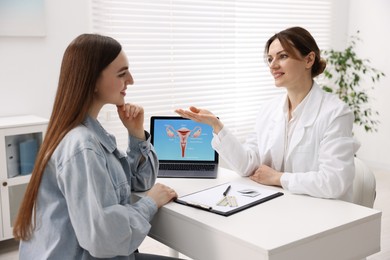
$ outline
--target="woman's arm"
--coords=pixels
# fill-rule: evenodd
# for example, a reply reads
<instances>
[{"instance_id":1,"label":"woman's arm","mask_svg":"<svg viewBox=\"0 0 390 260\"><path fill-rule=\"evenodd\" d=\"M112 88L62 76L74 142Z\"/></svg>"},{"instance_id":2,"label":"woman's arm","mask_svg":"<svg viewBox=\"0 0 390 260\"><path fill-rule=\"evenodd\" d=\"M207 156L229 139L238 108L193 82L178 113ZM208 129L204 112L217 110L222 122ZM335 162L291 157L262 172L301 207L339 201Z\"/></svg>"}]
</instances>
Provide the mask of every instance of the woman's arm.
<instances>
[{"instance_id":1,"label":"woman's arm","mask_svg":"<svg viewBox=\"0 0 390 260\"><path fill-rule=\"evenodd\" d=\"M145 131L145 135L146 139L145 141L129 135L129 146L127 152L128 163L130 167L131 175L131 186L132 190L139 191L145 191L150 189L154 185L157 175L159 164L157 155L153 146L150 141L151 138L149 133Z\"/></svg>"},{"instance_id":2,"label":"woman's arm","mask_svg":"<svg viewBox=\"0 0 390 260\"><path fill-rule=\"evenodd\" d=\"M119 197L128 198L130 195L130 188L128 184L124 173L115 176L116 180L112 181L106 165L113 162L106 161L105 156L94 147L90 147L81 150L64 163L58 176L58 184L66 201L71 223L81 247L86 250L95 257L113 257L119 255L130 255L141 243L149 232L150 226L149 222L157 211L157 206L151 198L147 197L143 198L133 205L128 204L120 205Z\"/></svg>"}]
</instances>

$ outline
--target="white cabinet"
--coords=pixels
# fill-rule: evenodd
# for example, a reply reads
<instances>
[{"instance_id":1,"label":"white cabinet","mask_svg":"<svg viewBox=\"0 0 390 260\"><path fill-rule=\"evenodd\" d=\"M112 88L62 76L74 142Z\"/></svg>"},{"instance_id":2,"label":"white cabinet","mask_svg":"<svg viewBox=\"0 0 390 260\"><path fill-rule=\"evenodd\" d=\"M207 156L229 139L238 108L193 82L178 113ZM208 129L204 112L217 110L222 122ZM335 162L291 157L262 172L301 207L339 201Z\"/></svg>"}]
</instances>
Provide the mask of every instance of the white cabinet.
<instances>
[{"instance_id":1,"label":"white cabinet","mask_svg":"<svg viewBox=\"0 0 390 260\"><path fill-rule=\"evenodd\" d=\"M27 186L30 179L32 169L34 165L35 159L45 134L47 126L48 120L37 116L28 115L26 116L4 117L0 117L0 211L0 241L12 238L12 228Z\"/></svg>"}]
</instances>

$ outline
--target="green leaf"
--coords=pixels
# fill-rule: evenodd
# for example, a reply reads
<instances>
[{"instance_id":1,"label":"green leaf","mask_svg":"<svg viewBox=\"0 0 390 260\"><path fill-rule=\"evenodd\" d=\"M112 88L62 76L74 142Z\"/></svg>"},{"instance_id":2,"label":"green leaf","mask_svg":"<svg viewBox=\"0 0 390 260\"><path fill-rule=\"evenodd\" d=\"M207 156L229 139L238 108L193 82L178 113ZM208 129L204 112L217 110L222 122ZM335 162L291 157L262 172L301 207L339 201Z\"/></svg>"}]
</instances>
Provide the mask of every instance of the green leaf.
<instances>
[{"instance_id":1,"label":"green leaf","mask_svg":"<svg viewBox=\"0 0 390 260\"><path fill-rule=\"evenodd\" d=\"M327 66L324 75L327 82L323 87L324 91L337 94L351 109L355 116L355 124L364 127L365 131L370 132L377 131L377 126L380 122L373 116L378 116L379 113L371 108L365 109L366 106L369 106L370 97L368 95L366 90L370 88L374 89L375 85L366 86L365 79L371 79L371 83L377 83L383 76L384 78L386 74L374 68L370 65L370 60L359 57L355 50L356 44L361 41L359 34L359 30L355 35L350 36L350 42L344 50L338 51L331 49L321 51L322 56L327 60Z\"/></svg>"},{"instance_id":2,"label":"green leaf","mask_svg":"<svg viewBox=\"0 0 390 260\"><path fill-rule=\"evenodd\" d=\"M324 86L322 87L325 92L333 93L333 89L327 86Z\"/></svg>"}]
</instances>

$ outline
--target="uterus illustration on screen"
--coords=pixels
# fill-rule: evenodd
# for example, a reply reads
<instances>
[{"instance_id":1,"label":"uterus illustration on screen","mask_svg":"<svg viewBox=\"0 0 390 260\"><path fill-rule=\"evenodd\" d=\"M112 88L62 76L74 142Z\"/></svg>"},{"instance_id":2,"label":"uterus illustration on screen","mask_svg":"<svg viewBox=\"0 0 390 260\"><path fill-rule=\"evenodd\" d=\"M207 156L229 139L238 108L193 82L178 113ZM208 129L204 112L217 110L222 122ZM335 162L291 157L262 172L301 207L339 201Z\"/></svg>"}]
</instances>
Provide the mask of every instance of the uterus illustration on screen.
<instances>
[{"instance_id":1,"label":"uterus illustration on screen","mask_svg":"<svg viewBox=\"0 0 390 260\"><path fill-rule=\"evenodd\" d=\"M200 136L202 130L200 126L195 127L191 130L185 127L180 127L182 128L175 130L171 125L167 125L169 126L166 126L166 131L167 135L171 138L179 138L180 140L181 154L182 157L185 157L185 152L188 138L191 137L196 138Z\"/></svg>"}]
</instances>

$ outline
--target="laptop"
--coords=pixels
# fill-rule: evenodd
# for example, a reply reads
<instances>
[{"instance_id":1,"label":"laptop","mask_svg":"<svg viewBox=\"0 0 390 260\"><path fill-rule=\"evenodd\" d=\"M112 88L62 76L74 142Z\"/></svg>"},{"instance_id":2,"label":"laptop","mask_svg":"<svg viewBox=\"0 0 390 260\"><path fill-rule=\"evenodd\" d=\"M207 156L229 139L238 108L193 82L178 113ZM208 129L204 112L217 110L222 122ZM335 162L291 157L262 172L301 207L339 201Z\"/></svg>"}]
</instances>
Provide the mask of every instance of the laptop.
<instances>
[{"instance_id":1,"label":"laptop","mask_svg":"<svg viewBox=\"0 0 390 260\"><path fill-rule=\"evenodd\" d=\"M151 141L157 154L159 161L159 165L158 177L163 178L216 178L218 170L218 155L211 145L211 141L213 137L213 132L212 127L206 124L194 122L194 121L177 116L152 116L150 124Z\"/></svg>"}]
</instances>

